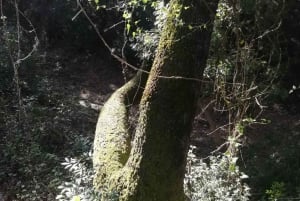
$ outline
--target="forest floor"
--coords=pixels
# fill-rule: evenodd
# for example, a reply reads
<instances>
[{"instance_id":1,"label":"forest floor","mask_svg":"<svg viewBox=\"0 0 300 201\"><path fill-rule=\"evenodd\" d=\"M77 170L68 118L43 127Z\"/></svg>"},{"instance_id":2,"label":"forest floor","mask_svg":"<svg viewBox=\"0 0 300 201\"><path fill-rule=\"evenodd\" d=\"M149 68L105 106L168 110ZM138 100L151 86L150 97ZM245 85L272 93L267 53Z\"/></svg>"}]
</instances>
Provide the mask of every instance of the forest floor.
<instances>
[{"instance_id":1,"label":"forest floor","mask_svg":"<svg viewBox=\"0 0 300 201\"><path fill-rule=\"evenodd\" d=\"M16 97L12 90L0 93L0 130L1 134L0 141L0 201L5 200L32 200L32 195L36 194L36 200L54 200L58 185L69 177L61 164L65 157L78 157L82 154L90 151L94 135L95 128L99 111L112 92L124 83L121 65L110 59L108 54L94 53L96 54L68 52L64 49L55 49L39 55L34 59L24 64L20 73L22 92L22 111L20 112L16 106ZM254 125L246 130L246 138L240 153L240 168L250 177L248 182L253 190L253 195L260 197L277 182L284 184L286 194L290 195L300 190L300 114L290 112L281 105L274 104L261 116L272 123L264 125ZM202 158L208 156L216 147L206 135L209 131L207 122L202 119L195 119L192 143L197 146ZM22 118L18 121L18 112Z\"/></svg>"}]
</instances>

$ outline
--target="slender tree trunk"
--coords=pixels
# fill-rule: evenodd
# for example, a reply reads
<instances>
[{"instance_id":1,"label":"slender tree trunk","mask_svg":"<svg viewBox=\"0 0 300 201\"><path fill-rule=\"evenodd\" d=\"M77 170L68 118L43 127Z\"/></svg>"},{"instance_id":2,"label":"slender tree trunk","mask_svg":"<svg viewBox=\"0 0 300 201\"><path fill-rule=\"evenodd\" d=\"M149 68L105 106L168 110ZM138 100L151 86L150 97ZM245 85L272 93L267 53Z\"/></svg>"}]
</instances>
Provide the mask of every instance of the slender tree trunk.
<instances>
[{"instance_id":1,"label":"slender tree trunk","mask_svg":"<svg viewBox=\"0 0 300 201\"><path fill-rule=\"evenodd\" d=\"M197 93L199 89L199 82L184 78L201 78L206 62L213 22L218 0L205 1L199 0L171 0L170 10L167 19L160 41L158 49L140 104L140 114L130 154L128 150L124 138L119 136L124 133L121 128L117 134L102 133L98 136L96 130L94 161L96 172L95 185L100 190L105 187L118 194L119 200L128 201L184 201L183 183L186 161L186 156L189 145L189 138L197 100ZM104 141L100 139L114 138L118 140ZM124 122L115 117L112 122ZM98 122L102 122L100 114ZM103 126L98 125L98 130ZM108 155L104 150L109 150ZM124 140L124 146L121 145ZM104 147L101 151L100 147Z\"/></svg>"}]
</instances>

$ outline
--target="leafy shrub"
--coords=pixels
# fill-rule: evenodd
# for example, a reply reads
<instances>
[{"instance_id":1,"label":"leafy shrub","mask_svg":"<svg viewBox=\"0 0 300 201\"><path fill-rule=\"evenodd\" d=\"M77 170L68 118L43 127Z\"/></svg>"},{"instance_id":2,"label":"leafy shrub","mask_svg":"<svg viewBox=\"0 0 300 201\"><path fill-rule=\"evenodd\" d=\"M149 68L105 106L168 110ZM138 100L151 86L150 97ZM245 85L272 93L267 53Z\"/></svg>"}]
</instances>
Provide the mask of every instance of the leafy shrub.
<instances>
[{"instance_id":1,"label":"leafy shrub","mask_svg":"<svg viewBox=\"0 0 300 201\"><path fill-rule=\"evenodd\" d=\"M157 3L152 5L153 9L154 9L153 14L152 14L154 18L153 25L150 30L143 29L143 27L138 27L136 33L135 31L131 40L131 48L135 51L137 52L137 56L142 60L146 60L146 61L155 59L154 58L155 52L159 42L160 34L167 16L167 13L168 5L165 5L163 1L158 1Z\"/></svg>"},{"instance_id":2,"label":"leafy shrub","mask_svg":"<svg viewBox=\"0 0 300 201\"><path fill-rule=\"evenodd\" d=\"M0 183L4 184L4 186L10 186L6 193L13 196L14 199L19 200L53 200L55 187L57 186L57 178L63 177L62 172L55 164L58 159L55 155L43 152L38 144L34 142L29 143L21 136L15 134L14 138L9 136L5 136L6 143L0 142L0 145L2 145L3 151L0 158ZM27 145L23 143L25 141Z\"/></svg>"},{"instance_id":3,"label":"leafy shrub","mask_svg":"<svg viewBox=\"0 0 300 201\"><path fill-rule=\"evenodd\" d=\"M60 193L56 197L57 200L62 201L94 201L98 200L103 199L107 201L117 201L119 197L116 192L110 192L106 189L103 188L101 192L96 191L93 187L93 183L94 173L92 166L92 155L90 151L89 153L85 153L81 155L79 159L71 158L65 158L65 162L61 164L67 169L70 174L69 181L66 181L57 188L60 189Z\"/></svg>"},{"instance_id":4,"label":"leafy shrub","mask_svg":"<svg viewBox=\"0 0 300 201\"><path fill-rule=\"evenodd\" d=\"M244 173L240 172L238 167L236 165L236 158L231 158L225 155L215 156L210 157L209 164L200 159L197 159L193 152L194 147L189 151L188 158L188 170L184 182L185 192L188 198L192 201L234 201L238 200L243 201L248 201L250 196L250 189L242 180L248 177ZM111 201L118 200L118 195L112 192L106 192L105 188L101 194L93 189L93 177L94 173L92 169L91 160L91 153L85 153L80 159L70 158L66 158L62 165L69 171L70 175L69 181L65 182L59 186L60 192L57 196L56 199L60 201L78 200L85 201L90 201L99 200L101 196L105 196L105 200Z\"/></svg>"},{"instance_id":5,"label":"leafy shrub","mask_svg":"<svg viewBox=\"0 0 300 201\"><path fill-rule=\"evenodd\" d=\"M273 201L275 201L281 198L284 194L285 188L285 184L282 182L273 182L273 183L270 189L266 190L266 194L268 195L268 200Z\"/></svg>"},{"instance_id":6,"label":"leafy shrub","mask_svg":"<svg viewBox=\"0 0 300 201\"><path fill-rule=\"evenodd\" d=\"M91 153L85 153L80 159L70 158L65 158L65 160L62 164L70 173L70 181L66 182L59 186L60 192L56 197L57 200L62 201L77 200L86 201L90 201L99 199L99 194L93 190L93 172L91 164Z\"/></svg>"},{"instance_id":7,"label":"leafy shrub","mask_svg":"<svg viewBox=\"0 0 300 201\"><path fill-rule=\"evenodd\" d=\"M250 188L242 180L249 177L242 172L240 172L236 164L237 158L233 158L225 155L213 156L209 156L209 162L199 159L193 154L193 146L188 153L188 168L184 182L185 186L185 192L188 198L192 201L237 201L235 200L245 201L249 200L250 194Z\"/></svg>"}]
</instances>

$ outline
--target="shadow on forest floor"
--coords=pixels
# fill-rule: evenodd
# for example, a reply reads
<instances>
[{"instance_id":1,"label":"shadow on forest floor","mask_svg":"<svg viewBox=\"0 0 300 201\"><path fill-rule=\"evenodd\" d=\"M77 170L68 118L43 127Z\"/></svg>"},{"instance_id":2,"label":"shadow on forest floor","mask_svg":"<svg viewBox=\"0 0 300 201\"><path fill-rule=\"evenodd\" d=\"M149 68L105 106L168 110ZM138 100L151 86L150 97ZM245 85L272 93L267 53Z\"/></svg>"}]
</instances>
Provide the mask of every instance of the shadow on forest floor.
<instances>
[{"instance_id":1,"label":"shadow on forest floor","mask_svg":"<svg viewBox=\"0 0 300 201\"><path fill-rule=\"evenodd\" d=\"M75 54L62 49L56 49L32 58L24 63L20 71L20 75L22 95L22 119L18 123L18 113L17 100L14 90L14 86L4 92L0 90L0 130L1 134L0 143L1 150L0 155L0 192L6 200L31 200L31 195L38 200L54 200L57 192L57 187L67 176L60 163L64 161L64 157L75 157L90 151L99 110L110 94L124 83L120 67L114 62L97 53L93 54Z\"/></svg>"}]
</instances>

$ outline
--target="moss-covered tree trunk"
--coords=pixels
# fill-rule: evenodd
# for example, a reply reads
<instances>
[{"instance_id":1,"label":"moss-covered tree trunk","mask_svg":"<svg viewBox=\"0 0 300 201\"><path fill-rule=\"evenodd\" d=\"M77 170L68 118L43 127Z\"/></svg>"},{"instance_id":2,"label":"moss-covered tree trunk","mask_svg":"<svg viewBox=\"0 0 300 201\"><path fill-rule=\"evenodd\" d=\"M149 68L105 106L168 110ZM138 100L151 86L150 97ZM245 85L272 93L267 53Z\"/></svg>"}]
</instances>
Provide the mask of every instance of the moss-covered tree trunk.
<instances>
[{"instance_id":1,"label":"moss-covered tree trunk","mask_svg":"<svg viewBox=\"0 0 300 201\"><path fill-rule=\"evenodd\" d=\"M126 119L122 115L126 116L126 111L122 97L125 93L120 93L125 86L120 89L112 96L99 117L94 146L94 165L96 170L95 185L100 191L105 188L112 192L116 192L119 200L134 201L184 201L183 183L186 161L186 155L189 145L189 138L196 105L199 83L188 78L201 78L208 54L209 44L213 22L218 0L205 1L199 0L171 0L167 20L160 41L157 53L140 103L138 124L131 147L127 140L129 135L126 129Z\"/></svg>"}]
</instances>

